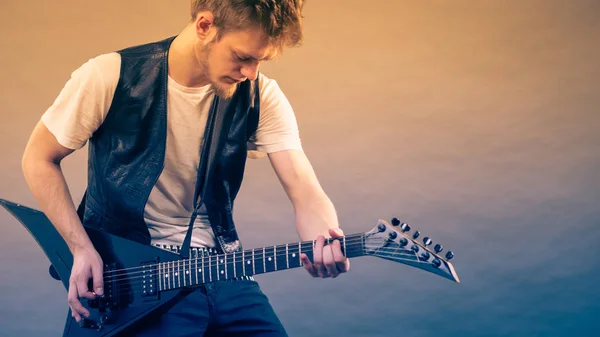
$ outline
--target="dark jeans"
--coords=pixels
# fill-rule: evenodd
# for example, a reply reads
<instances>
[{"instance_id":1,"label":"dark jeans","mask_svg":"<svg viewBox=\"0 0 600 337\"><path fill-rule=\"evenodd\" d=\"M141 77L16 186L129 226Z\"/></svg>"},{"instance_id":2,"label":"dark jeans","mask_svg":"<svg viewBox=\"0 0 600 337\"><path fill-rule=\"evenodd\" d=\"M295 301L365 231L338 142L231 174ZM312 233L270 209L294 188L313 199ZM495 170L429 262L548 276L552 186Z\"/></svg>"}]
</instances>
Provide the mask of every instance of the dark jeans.
<instances>
[{"instance_id":1,"label":"dark jeans","mask_svg":"<svg viewBox=\"0 0 600 337\"><path fill-rule=\"evenodd\" d=\"M262 292L257 282L250 280L233 280L208 283L195 290L184 298L151 324L147 325L134 335L140 337L160 336L177 337L251 336L258 336L281 337L287 336L285 330L273 310L267 298Z\"/></svg>"}]
</instances>

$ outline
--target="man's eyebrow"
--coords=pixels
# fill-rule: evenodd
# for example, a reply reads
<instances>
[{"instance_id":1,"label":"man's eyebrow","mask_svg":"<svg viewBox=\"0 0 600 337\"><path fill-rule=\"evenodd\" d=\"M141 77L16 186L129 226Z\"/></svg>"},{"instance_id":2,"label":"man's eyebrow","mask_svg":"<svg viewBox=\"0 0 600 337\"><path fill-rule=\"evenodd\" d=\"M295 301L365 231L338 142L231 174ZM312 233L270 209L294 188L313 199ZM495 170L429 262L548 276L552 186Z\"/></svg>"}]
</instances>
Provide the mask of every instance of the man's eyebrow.
<instances>
[{"instance_id":1,"label":"man's eyebrow","mask_svg":"<svg viewBox=\"0 0 600 337\"><path fill-rule=\"evenodd\" d=\"M275 55L268 56L264 58L259 60L259 59L253 56L238 50L235 50L234 48L233 52L239 57L243 59L246 59L254 61L268 61L273 59L274 57L275 59Z\"/></svg>"}]
</instances>

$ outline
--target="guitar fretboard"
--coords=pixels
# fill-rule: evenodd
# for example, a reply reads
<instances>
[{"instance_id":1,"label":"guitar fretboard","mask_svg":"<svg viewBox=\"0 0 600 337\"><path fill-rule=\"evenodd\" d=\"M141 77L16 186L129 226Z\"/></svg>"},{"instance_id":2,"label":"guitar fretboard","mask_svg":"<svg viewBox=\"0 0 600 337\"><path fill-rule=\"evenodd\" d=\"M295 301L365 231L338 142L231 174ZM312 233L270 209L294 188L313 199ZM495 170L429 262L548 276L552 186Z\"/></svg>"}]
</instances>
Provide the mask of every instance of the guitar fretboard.
<instances>
[{"instance_id":1,"label":"guitar fretboard","mask_svg":"<svg viewBox=\"0 0 600 337\"><path fill-rule=\"evenodd\" d=\"M156 265L158 277L158 287L159 291L199 285L205 283L272 272L301 267L302 263L300 259L301 254L306 254L313 262L313 251L316 241L306 241L296 243L252 249L238 252L215 255L206 255L195 258L168 262L163 262ZM325 244L332 244L333 240L339 240L343 254L349 258L356 257L364 255L364 234L357 234L334 239L327 239Z\"/></svg>"}]
</instances>

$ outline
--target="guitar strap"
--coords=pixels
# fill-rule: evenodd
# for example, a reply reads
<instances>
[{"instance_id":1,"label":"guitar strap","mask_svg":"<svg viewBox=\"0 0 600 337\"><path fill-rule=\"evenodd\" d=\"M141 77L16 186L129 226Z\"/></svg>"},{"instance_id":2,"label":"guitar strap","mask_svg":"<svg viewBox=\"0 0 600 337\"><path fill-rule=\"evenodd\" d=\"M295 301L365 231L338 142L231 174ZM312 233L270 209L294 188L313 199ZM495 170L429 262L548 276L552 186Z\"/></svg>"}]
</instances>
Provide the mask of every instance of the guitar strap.
<instances>
[{"instance_id":1,"label":"guitar strap","mask_svg":"<svg viewBox=\"0 0 600 337\"><path fill-rule=\"evenodd\" d=\"M223 122L220 126L227 125L231 125L234 113L226 114L226 110L231 99L224 99L215 95L210 111L202 146L199 167L196 184L196 189L194 199L194 203L195 207L190 219L187 232L181 247L180 256L185 259L189 258L189 254L191 242L192 233L196 218L204 203L202 196L207 183L207 179L211 176L209 171L213 165L209 165L209 161L212 154L214 159L219 154L224 142L222 141L217 141L217 144L213 144L213 140L219 140L223 135L220 134L215 137L214 133L229 129L227 128L219 128L215 131L215 125L218 121L219 117L222 116Z\"/></svg>"}]
</instances>

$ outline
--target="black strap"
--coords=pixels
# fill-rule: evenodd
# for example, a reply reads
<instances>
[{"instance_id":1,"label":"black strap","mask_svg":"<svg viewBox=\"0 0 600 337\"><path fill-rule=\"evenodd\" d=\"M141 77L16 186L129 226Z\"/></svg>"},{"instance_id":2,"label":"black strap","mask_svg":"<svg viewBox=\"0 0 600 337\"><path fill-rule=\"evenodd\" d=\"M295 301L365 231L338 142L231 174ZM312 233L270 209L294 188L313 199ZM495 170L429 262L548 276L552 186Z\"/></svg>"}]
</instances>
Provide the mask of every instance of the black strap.
<instances>
[{"instance_id":1,"label":"black strap","mask_svg":"<svg viewBox=\"0 0 600 337\"><path fill-rule=\"evenodd\" d=\"M193 226L204 202L204 198L207 181L211 176L211 172L214 168L215 164L211 159L216 160L226 140L235 112L233 108L227 116L227 108L232 100L238 95L241 88L238 87L238 91L233 97L225 99L219 97L215 95L209 114L202 147L194 200L195 209L192 214L186 235L181 247L180 257L187 259L189 256ZM250 92L248 104L253 107L249 110L250 114L247 126L251 126L253 134L256 130L258 125L260 101L259 88L259 83L258 78L247 83L250 87Z\"/></svg>"},{"instance_id":2,"label":"black strap","mask_svg":"<svg viewBox=\"0 0 600 337\"><path fill-rule=\"evenodd\" d=\"M198 214L204 201L201 198L202 191L204 188L206 178L207 180L209 154L210 150L213 146L212 142L213 138L215 123L218 117L223 115L231 99L223 99L215 95L209 114L208 123L207 123L201 152L200 163L196 184L196 189L194 197L194 210L191 216L187 232L181 247L180 257L187 259L189 255L192 233L194 224Z\"/></svg>"}]
</instances>

